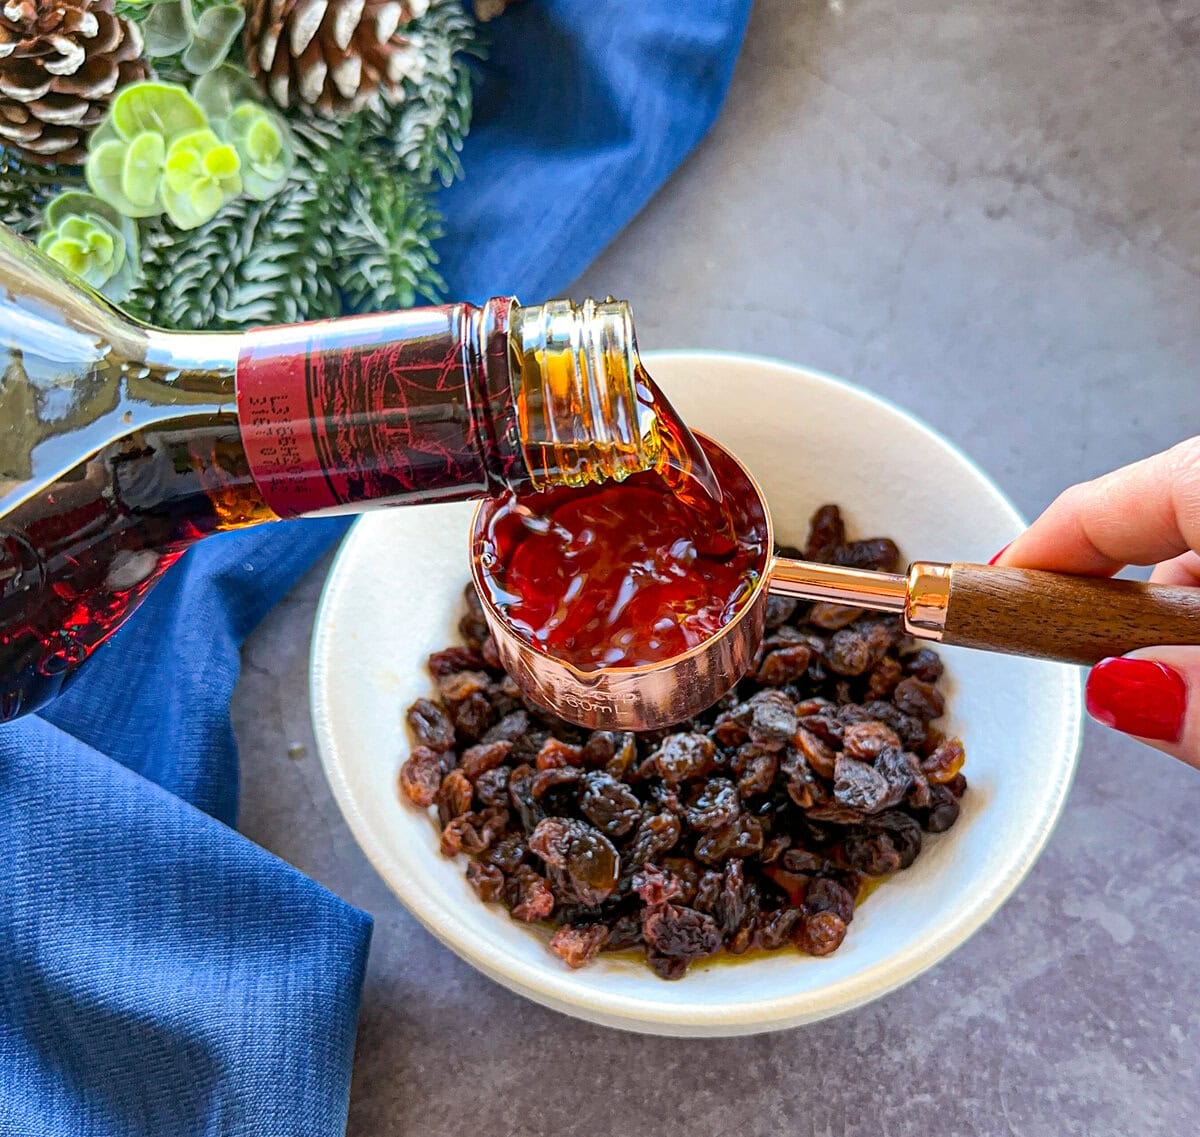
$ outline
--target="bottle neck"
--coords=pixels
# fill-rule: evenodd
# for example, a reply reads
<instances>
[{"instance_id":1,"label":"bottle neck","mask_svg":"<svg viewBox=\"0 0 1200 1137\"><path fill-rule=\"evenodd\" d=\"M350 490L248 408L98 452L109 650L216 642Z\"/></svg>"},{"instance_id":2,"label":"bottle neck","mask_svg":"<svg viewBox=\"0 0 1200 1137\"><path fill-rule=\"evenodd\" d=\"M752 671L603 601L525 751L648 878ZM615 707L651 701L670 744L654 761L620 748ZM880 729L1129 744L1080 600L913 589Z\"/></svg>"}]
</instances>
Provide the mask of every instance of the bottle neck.
<instances>
[{"instance_id":1,"label":"bottle neck","mask_svg":"<svg viewBox=\"0 0 1200 1137\"><path fill-rule=\"evenodd\" d=\"M629 304L609 299L604 302L557 300L530 307L514 306L510 328L514 398L525 461L532 485L539 490L563 486L575 487L624 477L654 467L663 445L652 392L644 387Z\"/></svg>"}]
</instances>

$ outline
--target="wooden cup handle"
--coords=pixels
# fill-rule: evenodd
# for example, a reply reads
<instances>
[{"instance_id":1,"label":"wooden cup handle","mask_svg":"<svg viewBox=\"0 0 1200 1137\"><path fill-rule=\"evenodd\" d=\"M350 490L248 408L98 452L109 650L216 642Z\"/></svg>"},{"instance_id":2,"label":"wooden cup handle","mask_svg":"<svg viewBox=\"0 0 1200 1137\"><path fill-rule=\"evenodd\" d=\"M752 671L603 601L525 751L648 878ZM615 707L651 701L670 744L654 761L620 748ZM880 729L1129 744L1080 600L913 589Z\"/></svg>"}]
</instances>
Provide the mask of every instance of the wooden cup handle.
<instances>
[{"instance_id":1,"label":"wooden cup handle","mask_svg":"<svg viewBox=\"0 0 1200 1137\"><path fill-rule=\"evenodd\" d=\"M1141 648L1163 645L1200 644L1200 588L1068 575L1037 570L958 563L951 566L942 643L1088 665Z\"/></svg>"}]
</instances>

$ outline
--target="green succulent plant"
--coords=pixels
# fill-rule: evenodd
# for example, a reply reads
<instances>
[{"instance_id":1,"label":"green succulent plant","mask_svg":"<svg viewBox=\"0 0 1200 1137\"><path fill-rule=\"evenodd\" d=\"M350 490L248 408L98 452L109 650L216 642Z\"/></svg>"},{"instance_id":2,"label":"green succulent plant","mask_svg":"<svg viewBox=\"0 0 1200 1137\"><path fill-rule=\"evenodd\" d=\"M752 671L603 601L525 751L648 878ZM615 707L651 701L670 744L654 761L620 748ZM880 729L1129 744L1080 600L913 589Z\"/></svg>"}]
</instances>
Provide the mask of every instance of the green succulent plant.
<instances>
[{"instance_id":1,"label":"green succulent plant","mask_svg":"<svg viewBox=\"0 0 1200 1137\"><path fill-rule=\"evenodd\" d=\"M211 219L226 202L242 193L241 160L235 147L219 139L213 130L206 128L185 135L172 142L165 158L161 197L168 217L181 229L193 229Z\"/></svg>"},{"instance_id":2,"label":"green succulent plant","mask_svg":"<svg viewBox=\"0 0 1200 1137\"><path fill-rule=\"evenodd\" d=\"M123 300L133 289L138 280L139 252L136 225L103 201L91 194L75 191L61 193L46 207L44 228L37 244L50 258L77 275L88 284L115 301Z\"/></svg>"},{"instance_id":3,"label":"green succulent plant","mask_svg":"<svg viewBox=\"0 0 1200 1137\"><path fill-rule=\"evenodd\" d=\"M205 6L198 14L191 0L157 0L141 22L145 54L152 59L179 55L184 68L193 75L203 75L220 66L227 58L245 21L245 11L240 3L221 3Z\"/></svg>"},{"instance_id":4,"label":"green succulent plant","mask_svg":"<svg viewBox=\"0 0 1200 1137\"><path fill-rule=\"evenodd\" d=\"M133 84L123 89L114 101L106 118L93 136L85 169L87 181L94 194L124 216L137 218L157 216L166 210L160 191L169 148L178 139L208 128L208 117L185 89L177 85L148 81Z\"/></svg>"},{"instance_id":5,"label":"green succulent plant","mask_svg":"<svg viewBox=\"0 0 1200 1137\"><path fill-rule=\"evenodd\" d=\"M266 200L281 190L293 170L295 158L294 142L283 119L256 101L257 90L250 76L243 70L229 63L198 79L193 90L195 99L208 116L212 127L221 138L234 146L241 162L241 173L245 195L257 200Z\"/></svg>"}]
</instances>

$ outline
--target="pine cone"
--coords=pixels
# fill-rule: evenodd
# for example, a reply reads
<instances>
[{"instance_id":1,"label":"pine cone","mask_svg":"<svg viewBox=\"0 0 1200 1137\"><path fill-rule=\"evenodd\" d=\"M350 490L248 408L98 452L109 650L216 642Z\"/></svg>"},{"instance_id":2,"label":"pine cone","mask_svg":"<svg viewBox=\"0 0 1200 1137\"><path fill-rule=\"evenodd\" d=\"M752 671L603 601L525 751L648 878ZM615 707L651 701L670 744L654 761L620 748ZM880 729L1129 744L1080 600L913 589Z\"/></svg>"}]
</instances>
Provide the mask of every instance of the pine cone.
<instances>
[{"instance_id":1,"label":"pine cone","mask_svg":"<svg viewBox=\"0 0 1200 1137\"><path fill-rule=\"evenodd\" d=\"M102 119L113 93L124 84L146 77L149 71L142 57L142 38L137 26L114 14L114 0L0 0L0 144L35 163L81 164L85 159L87 130Z\"/></svg>"},{"instance_id":2,"label":"pine cone","mask_svg":"<svg viewBox=\"0 0 1200 1137\"><path fill-rule=\"evenodd\" d=\"M430 0L249 0L244 52L249 70L278 105L307 107L326 113L346 113L380 100L397 102L405 78L419 80L423 57L417 45L399 30L428 10Z\"/></svg>"}]
</instances>

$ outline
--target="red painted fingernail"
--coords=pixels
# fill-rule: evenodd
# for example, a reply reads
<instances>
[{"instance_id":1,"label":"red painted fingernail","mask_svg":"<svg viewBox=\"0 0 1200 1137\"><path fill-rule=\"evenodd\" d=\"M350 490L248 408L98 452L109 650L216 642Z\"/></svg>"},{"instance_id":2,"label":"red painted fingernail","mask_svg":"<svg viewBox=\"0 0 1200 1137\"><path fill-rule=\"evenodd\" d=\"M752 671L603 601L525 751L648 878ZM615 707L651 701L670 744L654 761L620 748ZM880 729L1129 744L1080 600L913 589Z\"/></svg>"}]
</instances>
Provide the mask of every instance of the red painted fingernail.
<instances>
[{"instance_id":1,"label":"red painted fingernail","mask_svg":"<svg viewBox=\"0 0 1200 1137\"><path fill-rule=\"evenodd\" d=\"M988 565L995 565L1011 545L1013 542L1009 542L988 561Z\"/></svg>"},{"instance_id":2,"label":"red painted fingernail","mask_svg":"<svg viewBox=\"0 0 1200 1137\"><path fill-rule=\"evenodd\" d=\"M1186 682L1181 674L1169 666L1153 660L1117 657L1104 659L1091 670L1086 684L1086 704L1089 714L1104 725L1138 737L1175 743L1181 736L1187 700Z\"/></svg>"}]
</instances>

